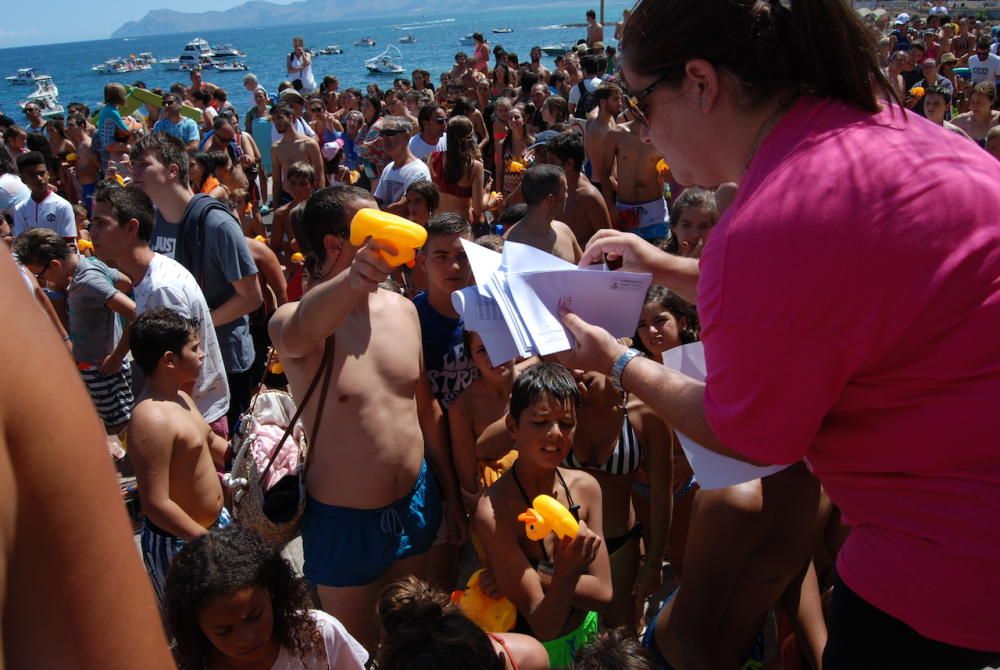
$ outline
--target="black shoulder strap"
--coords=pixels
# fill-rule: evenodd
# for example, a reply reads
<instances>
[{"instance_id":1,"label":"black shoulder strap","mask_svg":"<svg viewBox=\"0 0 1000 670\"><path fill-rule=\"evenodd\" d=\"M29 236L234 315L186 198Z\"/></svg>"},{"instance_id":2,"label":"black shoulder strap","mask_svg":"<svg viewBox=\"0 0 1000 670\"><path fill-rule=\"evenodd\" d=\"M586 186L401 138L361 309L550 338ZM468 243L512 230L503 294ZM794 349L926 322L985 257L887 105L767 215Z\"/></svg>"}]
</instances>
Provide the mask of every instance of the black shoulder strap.
<instances>
[{"instance_id":1,"label":"black shoulder strap","mask_svg":"<svg viewBox=\"0 0 1000 670\"><path fill-rule=\"evenodd\" d=\"M309 452L315 447L326 398L329 388L329 383L332 375L333 357L335 346L335 335L331 335L325 342L321 362L304 396L298 404L295 414L289 422L281 438L275 447L266 466L259 476L261 482L265 479L288 437L290 436L304 409L313 395L322 377L323 385L317 405L312 434L308 436L309 442ZM303 477L309 462L308 451L303 470Z\"/></svg>"}]
</instances>

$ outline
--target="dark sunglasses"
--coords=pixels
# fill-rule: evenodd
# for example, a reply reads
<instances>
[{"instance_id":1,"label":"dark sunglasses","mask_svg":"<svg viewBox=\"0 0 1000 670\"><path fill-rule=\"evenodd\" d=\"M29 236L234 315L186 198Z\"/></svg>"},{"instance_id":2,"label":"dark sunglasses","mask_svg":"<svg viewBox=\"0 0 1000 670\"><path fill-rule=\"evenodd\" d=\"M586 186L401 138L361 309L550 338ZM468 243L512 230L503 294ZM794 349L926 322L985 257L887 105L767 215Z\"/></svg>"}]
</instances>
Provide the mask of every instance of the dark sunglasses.
<instances>
[{"instance_id":1,"label":"dark sunglasses","mask_svg":"<svg viewBox=\"0 0 1000 670\"><path fill-rule=\"evenodd\" d=\"M381 132L382 136L387 137L393 137L404 133L405 131L401 129L383 129Z\"/></svg>"},{"instance_id":2,"label":"dark sunglasses","mask_svg":"<svg viewBox=\"0 0 1000 670\"><path fill-rule=\"evenodd\" d=\"M672 73L667 72L653 82L638 92L624 96L624 102L626 107L639 123L645 127L649 127L649 121L645 112L639 107L639 103L655 91Z\"/></svg>"},{"instance_id":3,"label":"dark sunglasses","mask_svg":"<svg viewBox=\"0 0 1000 670\"><path fill-rule=\"evenodd\" d=\"M447 123L447 119L445 118L436 118L435 117L434 122L439 125L446 125Z\"/></svg>"},{"instance_id":4,"label":"dark sunglasses","mask_svg":"<svg viewBox=\"0 0 1000 670\"><path fill-rule=\"evenodd\" d=\"M45 281L43 277L50 267L52 262L53 261L49 260L38 273L33 273L37 280L41 281Z\"/></svg>"}]
</instances>

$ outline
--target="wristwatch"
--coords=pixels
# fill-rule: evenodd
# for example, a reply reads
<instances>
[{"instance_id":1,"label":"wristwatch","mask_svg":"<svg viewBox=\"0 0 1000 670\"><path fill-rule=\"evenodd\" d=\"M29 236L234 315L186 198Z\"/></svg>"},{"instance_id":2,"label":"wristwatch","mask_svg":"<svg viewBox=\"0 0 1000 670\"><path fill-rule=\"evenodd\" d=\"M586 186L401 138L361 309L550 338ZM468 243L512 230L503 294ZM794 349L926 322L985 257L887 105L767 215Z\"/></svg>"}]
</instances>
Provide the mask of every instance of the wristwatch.
<instances>
[{"instance_id":1,"label":"wristwatch","mask_svg":"<svg viewBox=\"0 0 1000 670\"><path fill-rule=\"evenodd\" d=\"M612 367L611 374L611 380L615 389L621 392L625 391L621 384L621 377L626 367L631 360L642 353L637 350L630 348L621 354L615 361Z\"/></svg>"}]
</instances>

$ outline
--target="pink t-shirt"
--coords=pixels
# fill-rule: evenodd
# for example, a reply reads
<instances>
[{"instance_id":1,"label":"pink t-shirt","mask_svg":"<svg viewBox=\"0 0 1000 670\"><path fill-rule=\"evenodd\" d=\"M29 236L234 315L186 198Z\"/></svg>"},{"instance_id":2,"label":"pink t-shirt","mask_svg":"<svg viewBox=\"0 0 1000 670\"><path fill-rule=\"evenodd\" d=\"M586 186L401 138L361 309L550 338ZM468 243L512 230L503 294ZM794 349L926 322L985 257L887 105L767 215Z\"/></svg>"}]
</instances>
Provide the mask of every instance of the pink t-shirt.
<instances>
[{"instance_id":1,"label":"pink t-shirt","mask_svg":"<svg viewBox=\"0 0 1000 670\"><path fill-rule=\"evenodd\" d=\"M708 367L704 411L720 442L758 462L790 463L805 457L853 530L837 561L840 575L864 599L932 639L981 650L1000 650L997 605L1000 601L1000 222L1000 163L974 145L910 112L886 111L874 116L830 100L800 99L766 139L742 182L737 199L712 232L702 257L698 303ZM920 156L919 176L903 168Z\"/></svg>"}]
</instances>

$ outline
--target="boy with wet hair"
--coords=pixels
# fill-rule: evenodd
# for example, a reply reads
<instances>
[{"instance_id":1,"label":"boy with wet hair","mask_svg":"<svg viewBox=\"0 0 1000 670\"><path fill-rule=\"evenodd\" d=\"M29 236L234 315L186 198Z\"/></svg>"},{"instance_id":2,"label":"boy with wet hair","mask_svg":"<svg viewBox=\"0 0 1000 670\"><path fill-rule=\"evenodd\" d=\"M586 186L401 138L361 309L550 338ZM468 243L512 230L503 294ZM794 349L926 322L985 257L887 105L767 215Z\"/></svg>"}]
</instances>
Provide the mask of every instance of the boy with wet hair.
<instances>
[{"instance_id":1,"label":"boy with wet hair","mask_svg":"<svg viewBox=\"0 0 1000 670\"><path fill-rule=\"evenodd\" d=\"M598 632L597 610L606 607L612 596L610 565L603 537L601 490L593 476L581 470L561 469L560 464L572 449L581 397L576 381L567 369L556 363L537 363L520 374L513 384L505 426L519 453L516 462L479 498L472 526L482 543L499 594L511 600L535 636L546 647L552 668L570 668L575 650L587 644ZM551 533L541 540L528 539L524 526L517 518L541 493L554 497L581 521L576 537L559 539Z\"/></svg>"},{"instance_id":2,"label":"boy with wet hair","mask_svg":"<svg viewBox=\"0 0 1000 670\"><path fill-rule=\"evenodd\" d=\"M226 448L226 441L212 431L190 396L181 389L190 385L197 379L204 356L197 333L198 323L162 306L145 312L134 323L131 344L134 359L146 377L146 386L134 411L127 438L131 458L134 465L141 504L145 515L140 541L143 558L158 600L162 603L166 576L171 560L187 541L205 534L212 528L229 525L230 517L223 504L223 491L212 457L212 451Z\"/></svg>"}]
</instances>

